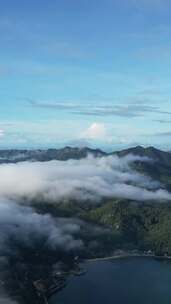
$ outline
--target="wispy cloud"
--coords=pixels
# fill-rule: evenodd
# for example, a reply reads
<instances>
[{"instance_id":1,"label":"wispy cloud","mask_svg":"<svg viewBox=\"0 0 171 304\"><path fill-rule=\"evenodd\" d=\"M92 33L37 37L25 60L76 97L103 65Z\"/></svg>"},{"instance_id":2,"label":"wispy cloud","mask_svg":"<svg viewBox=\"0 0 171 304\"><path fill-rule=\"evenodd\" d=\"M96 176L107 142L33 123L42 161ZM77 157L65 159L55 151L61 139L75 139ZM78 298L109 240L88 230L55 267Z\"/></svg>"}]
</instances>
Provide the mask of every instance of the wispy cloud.
<instances>
[{"instance_id":1,"label":"wispy cloud","mask_svg":"<svg viewBox=\"0 0 171 304\"><path fill-rule=\"evenodd\" d=\"M171 137L171 131L168 131L164 132L157 132L150 135L152 136L159 137L157 136L164 137Z\"/></svg>"},{"instance_id":2,"label":"wispy cloud","mask_svg":"<svg viewBox=\"0 0 171 304\"><path fill-rule=\"evenodd\" d=\"M31 106L36 108L40 108L61 110L74 110L79 108L81 109L82 107L78 104L70 102L41 102L32 100L28 98L26 99Z\"/></svg>"},{"instance_id":3,"label":"wispy cloud","mask_svg":"<svg viewBox=\"0 0 171 304\"><path fill-rule=\"evenodd\" d=\"M28 99L27 100L32 107L45 109L60 110L65 110L73 114L79 115L96 116L109 116L132 117L137 117L144 116L149 113L162 114L164 114L171 115L171 111L164 111L159 108L161 107L150 105L144 104L140 104L137 102L131 103L124 105L120 105L118 104L114 105L110 104L94 105L87 102L86 105L81 105L81 103L63 102L43 102L35 101Z\"/></svg>"},{"instance_id":4,"label":"wispy cloud","mask_svg":"<svg viewBox=\"0 0 171 304\"><path fill-rule=\"evenodd\" d=\"M158 122L162 124L170 124L171 122L171 120L158 119L154 120L154 121L158 123Z\"/></svg>"}]
</instances>

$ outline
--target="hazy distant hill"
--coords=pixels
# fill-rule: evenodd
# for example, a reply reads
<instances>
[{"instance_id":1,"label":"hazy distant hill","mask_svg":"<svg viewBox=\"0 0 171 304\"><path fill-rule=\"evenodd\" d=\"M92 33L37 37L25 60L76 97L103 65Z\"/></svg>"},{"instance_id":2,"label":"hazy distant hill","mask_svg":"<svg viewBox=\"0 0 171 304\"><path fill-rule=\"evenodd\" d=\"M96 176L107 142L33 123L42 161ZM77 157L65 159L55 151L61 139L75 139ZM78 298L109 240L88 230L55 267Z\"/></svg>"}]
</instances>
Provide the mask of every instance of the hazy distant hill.
<instances>
[{"instance_id":1,"label":"hazy distant hill","mask_svg":"<svg viewBox=\"0 0 171 304\"><path fill-rule=\"evenodd\" d=\"M35 150L13 149L0 150L0 162L16 162L29 160L36 161L62 160L74 159L78 159L85 158L88 154L92 154L96 157L100 157L110 155L127 156L125 155L131 154L148 157L167 166L167 165L171 166L171 153L159 150L153 147L149 147L145 148L141 146L138 146L123 150L111 153L107 153L99 149L93 149L86 147L81 148L75 147L66 146L66 147L59 149L49 149L43 150L39 149Z\"/></svg>"},{"instance_id":2,"label":"hazy distant hill","mask_svg":"<svg viewBox=\"0 0 171 304\"><path fill-rule=\"evenodd\" d=\"M0 163L14 163L22 161L45 161L56 160L60 160L64 161L70 159L79 159L84 158L89 154L93 154L95 157L99 157L107 155L107 154L99 149L91 149L87 147L82 148L72 147L64 147L66 148L58 149L37 150L12 150L14 149L8 150L0 150Z\"/></svg>"}]
</instances>

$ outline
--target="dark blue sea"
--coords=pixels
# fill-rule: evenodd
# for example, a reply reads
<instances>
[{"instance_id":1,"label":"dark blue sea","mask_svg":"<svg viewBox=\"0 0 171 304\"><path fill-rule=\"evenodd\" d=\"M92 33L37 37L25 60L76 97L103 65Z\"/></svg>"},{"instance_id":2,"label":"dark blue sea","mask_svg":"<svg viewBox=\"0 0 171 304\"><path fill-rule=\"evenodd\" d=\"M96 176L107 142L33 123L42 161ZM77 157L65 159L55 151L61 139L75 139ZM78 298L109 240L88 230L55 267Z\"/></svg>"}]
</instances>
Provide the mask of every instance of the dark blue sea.
<instances>
[{"instance_id":1,"label":"dark blue sea","mask_svg":"<svg viewBox=\"0 0 171 304\"><path fill-rule=\"evenodd\" d=\"M54 295L50 300L50 304L127 304L171 304L171 261L161 261L150 258L129 258L125 259L113 260L107 261L87 262L83 265L87 272L84 276L69 277L67 286L60 292Z\"/></svg>"}]
</instances>

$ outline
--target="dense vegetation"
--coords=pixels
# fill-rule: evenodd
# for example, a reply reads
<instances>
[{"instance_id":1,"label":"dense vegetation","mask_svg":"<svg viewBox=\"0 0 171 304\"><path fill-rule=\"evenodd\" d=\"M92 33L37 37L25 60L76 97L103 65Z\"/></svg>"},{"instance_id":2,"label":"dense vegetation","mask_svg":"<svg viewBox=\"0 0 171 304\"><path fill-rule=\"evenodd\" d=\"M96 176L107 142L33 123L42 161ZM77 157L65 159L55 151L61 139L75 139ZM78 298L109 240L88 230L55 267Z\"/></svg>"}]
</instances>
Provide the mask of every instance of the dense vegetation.
<instances>
[{"instance_id":1,"label":"dense vegetation","mask_svg":"<svg viewBox=\"0 0 171 304\"><path fill-rule=\"evenodd\" d=\"M117 241L120 246L128 249L135 248L141 250L150 250L154 252L159 255L163 255L166 254L171 255L171 206L168 204L159 204L157 205L153 203L137 203L129 201L113 201L115 202L110 202L96 209L91 211L87 214L88 218L95 222L111 228L114 233L118 236Z\"/></svg>"},{"instance_id":2,"label":"dense vegetation","mask_svg":"<svg viewBox=\"0 0 171 304\"><path fill-rule=\"evenodd\" d=\"M83 204L74 202L67 202L58 206L54 205L46 205L46 209L42 209L42 205L36 207L41 212L45 213L49 212L54 216L76 217L83 220L86 224L81 231L81 237L86 244L86 250L82 253L84 257L102 256L110 254L117 249L132 250L136 249L142 251L149 251L153 252L157 255L171 255L171 204L166 202L157 203L153 202L138 202L122 199L115 199L103 202L100 204L91 205L85 208ZM99 230L93 228L95 227L100 227ZM96 246L91 246L96 242Z\"/></svg>"}]
</instances>

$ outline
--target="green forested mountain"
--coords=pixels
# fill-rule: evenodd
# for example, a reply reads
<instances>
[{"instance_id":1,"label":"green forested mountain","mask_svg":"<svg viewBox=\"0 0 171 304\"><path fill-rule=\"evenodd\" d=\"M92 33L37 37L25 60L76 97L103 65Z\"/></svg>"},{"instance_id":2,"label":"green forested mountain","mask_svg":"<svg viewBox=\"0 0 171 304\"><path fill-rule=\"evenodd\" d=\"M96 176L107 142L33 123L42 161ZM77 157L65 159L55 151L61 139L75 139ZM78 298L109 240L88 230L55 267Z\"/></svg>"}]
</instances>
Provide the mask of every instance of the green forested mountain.
<instances>
[{"instance_id":1,"label":"green forested mountain","mask_svg":"<svg viewBox=\"0 0 171 304\"><path fill-rule=\"evenodd\" d=\"M167 254L171 255L171 208L170 204L155 204L154 202L142 203L123 200L116 200L105 204L102 206L90 211L88 215L89 219L96 223L100 223L106 227L110 227L115 234L118 235L118 242L122 248L135 248L141 250L150 250L160 255Z\"/></svg>"},{"instance_id":2,"label":"green forested mountain","mask_svg":"<svg viewBox=\"0 0 171 304\"><path fill-rule=\"evenodd\" d=\"M153 147L149 147L145 148L138 146L132 148L113 153L113 155L117 154L120 157L127 156L125 155L132 154L137 156L146 157L147 157L152 161L148 162L136 161L135 164L135 169L142 173L143 173L159 181L165 185L168 190L171 190L171 153L169 152L159 150Z\"/></svg>"}]
</instances>

